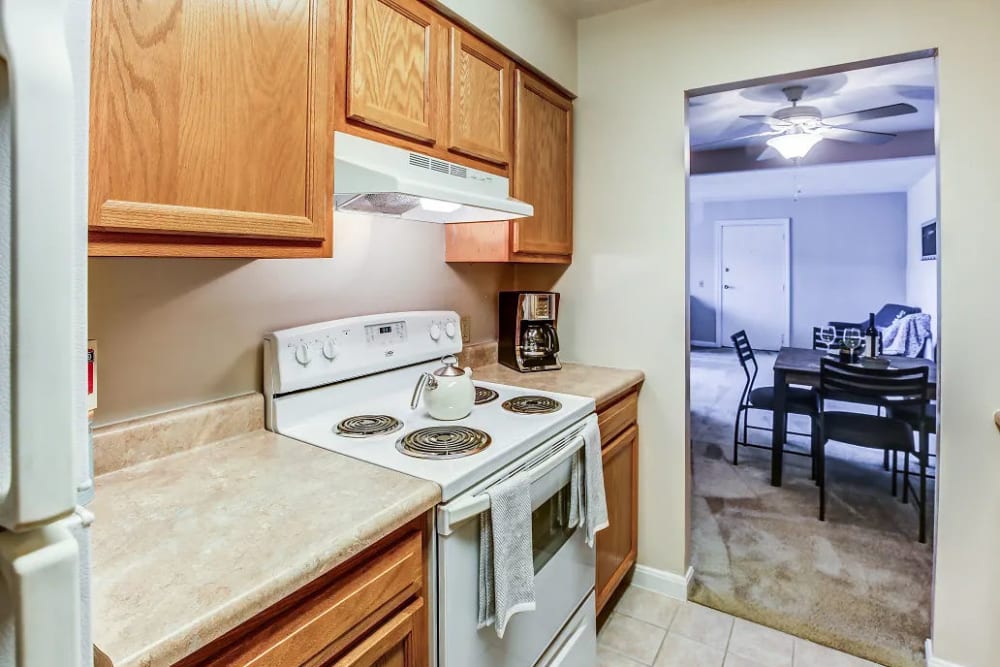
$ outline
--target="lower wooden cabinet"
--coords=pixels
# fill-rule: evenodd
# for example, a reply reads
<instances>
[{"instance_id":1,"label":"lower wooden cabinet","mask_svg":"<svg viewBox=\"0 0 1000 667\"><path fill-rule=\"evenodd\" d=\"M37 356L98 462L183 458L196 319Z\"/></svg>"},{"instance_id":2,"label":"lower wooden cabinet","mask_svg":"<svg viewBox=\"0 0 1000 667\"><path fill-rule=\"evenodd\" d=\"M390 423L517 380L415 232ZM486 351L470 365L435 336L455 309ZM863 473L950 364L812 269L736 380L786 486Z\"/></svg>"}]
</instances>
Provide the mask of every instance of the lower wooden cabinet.
<instances>
[{"instance_id":1,"label":"lower wooden cabinet","mask_svg":"<svg viewBox=\"0 0 1000 667\"><path fill-rule=\"evenodd\" d=\"M609 520L609 527L597 534L596 606L599 613L628 574L636 562L638 539L638 430L636 423L637 391L602 411L598 415L602 430L602 459Z\"/></svg>"},{"instance_id":2,"label":"lower wooden cabinet","mask_svg":"<svg viewBox=\"0 0 1000 667\"><path fill-rule=\"evenodd\" d=\"M383 625L343 658L329 664L339 667L369 667L375 665L379 667L414 667L427 664L427 644L426 639L427 627L425 621L426 610L422 599L418 599L387 621Z\"/></svg>"},{"instance_id":3,"label":"lower wooden cabinet","mask_svg":"<svg viewBox=\"0 0 1000 667\"><path fill-rule=\"evenodd\" d=\"M306 667L332 666L337 667L425 667L430 663L425 575L426 520L421 518L390 535L338 568L314 581L178 663L175 667L203 666Z\"/></svg>"}]
</instances>

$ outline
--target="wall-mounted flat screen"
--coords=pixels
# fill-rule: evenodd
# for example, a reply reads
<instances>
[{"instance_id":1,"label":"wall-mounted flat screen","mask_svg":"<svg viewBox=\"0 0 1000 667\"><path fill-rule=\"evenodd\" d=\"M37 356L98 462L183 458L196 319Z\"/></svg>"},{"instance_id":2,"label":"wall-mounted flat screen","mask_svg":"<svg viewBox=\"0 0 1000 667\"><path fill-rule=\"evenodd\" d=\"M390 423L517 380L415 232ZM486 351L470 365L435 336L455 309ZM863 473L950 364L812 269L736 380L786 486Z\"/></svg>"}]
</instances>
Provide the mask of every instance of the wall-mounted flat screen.
<instances>
[{"instance_id":1,"label":"wall-mounted flat screen","mask_svg":"<svg viewBox=\"0 0 1000 667\"><path fill-rule=\"evenodd\" d=\"M922 225L921 230L921 260L933 260L937 258L937 220L932 220Z\"/></svg>"}]
</instances>

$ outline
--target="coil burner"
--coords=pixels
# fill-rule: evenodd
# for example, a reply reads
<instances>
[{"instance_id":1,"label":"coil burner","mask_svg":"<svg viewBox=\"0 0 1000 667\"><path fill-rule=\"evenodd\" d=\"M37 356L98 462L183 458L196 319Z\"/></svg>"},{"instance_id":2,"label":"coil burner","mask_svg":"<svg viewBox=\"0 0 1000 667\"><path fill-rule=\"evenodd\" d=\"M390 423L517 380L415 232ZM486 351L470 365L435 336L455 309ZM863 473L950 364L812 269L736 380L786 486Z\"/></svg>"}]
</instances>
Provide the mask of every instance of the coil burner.
<instances>
[{"instance_id":1,"label":"coil burner","mask_svg":"<svg viewBox=\"0 0 1000 667\"><path fill-rule=\"evenodd\" d=\"M463 426L439 426L420 429L407 434L399 439L396 444L397 450L407 455L420 458L458 458L474 454L483 450L491 444L491 437L483 431Z\"/></svg>"},{"instance_id":2,"label":"coil burner","mask_svg":"<svg viewBox=\"0 0 1000 667\"><path fill-rule=\"evenodd\" d=\"M338 423L335 429L338 435L355 438L362 438L386 435L400 430L404 424L398 419L387 415L359 415L350 417Z\"/></svg>"},{"instance_id":3,"label":"coil burner","mask_svg":"<svg viewBox=\"0 0 1000 667\"><path fill-rule=\"evenodd\" d=\"M519 414L533 415L538 414L547 414L555 412L561 409L562 405L560 402L548 397L533 395L527 395L525 396L519 396L505 401L501 406L506 410Z\"/></svg>"},{"instance_id":4,"label":"coil burner","mask_svg":"<svg viewBox=\"0 0 1000 667\"><path fill-rule=\"evenodd\" d=\"M477 386L475 388L475 405L482 405L491 402L497 399L500 395L496 391L485 387Z\"/></svg>"}]
</instances>

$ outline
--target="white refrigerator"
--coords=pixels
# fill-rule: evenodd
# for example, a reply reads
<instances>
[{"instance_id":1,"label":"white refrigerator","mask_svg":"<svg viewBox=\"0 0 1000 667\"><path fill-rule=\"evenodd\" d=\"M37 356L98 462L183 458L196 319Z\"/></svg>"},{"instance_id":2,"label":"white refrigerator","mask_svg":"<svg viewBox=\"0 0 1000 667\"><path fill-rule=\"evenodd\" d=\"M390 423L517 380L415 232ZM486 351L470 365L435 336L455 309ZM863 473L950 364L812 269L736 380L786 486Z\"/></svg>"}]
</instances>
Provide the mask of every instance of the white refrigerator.
<instances>
[{"instance_id":1,"label":"white refrigerator","mask_svg":"<svg viewBox=\"0 0 1000 667\"><path fill-rule=\"evenodd\" d=\"M0 667L74 667L93 664L89 620L89 526L92 518L84 506L93 490L86 407L86 279L87 143L89 84L90 0L0 0Z\"/></svg>"}]
</instances>

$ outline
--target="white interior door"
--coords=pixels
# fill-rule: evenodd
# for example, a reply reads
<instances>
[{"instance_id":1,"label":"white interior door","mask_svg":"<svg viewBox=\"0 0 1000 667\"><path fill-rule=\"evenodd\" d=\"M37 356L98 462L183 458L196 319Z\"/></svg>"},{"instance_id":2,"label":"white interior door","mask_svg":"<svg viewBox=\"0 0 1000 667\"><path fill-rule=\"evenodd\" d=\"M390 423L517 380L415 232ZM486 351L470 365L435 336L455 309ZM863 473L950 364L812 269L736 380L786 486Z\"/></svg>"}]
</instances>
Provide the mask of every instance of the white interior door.
<instances>
[{"instance_id":1,"label":"white interior door","mask_svg":"<svg viewBox=\"0 0 1000 667\"><path fill-rule=\"evenodd\" d=\"M720 331L720 340L724 345L731 346L730 336L737 331L745 330L754 349L777 350L788 343L790 337L789 264L789 219L771 219L766 220L728 220L719 222L718 231Z\"/></svg>"}]
</instances>

